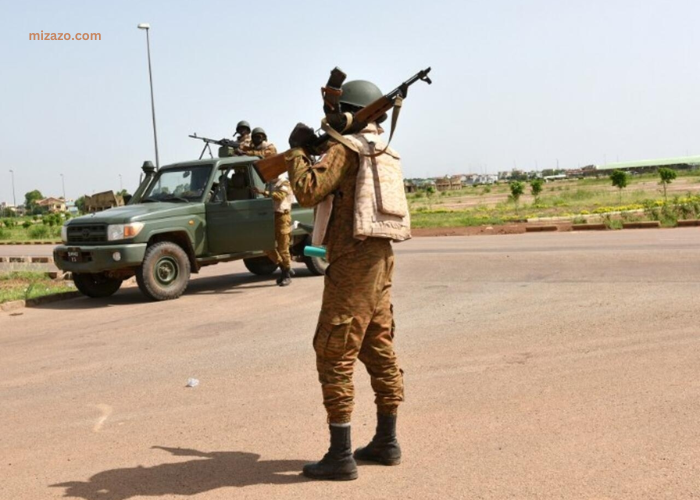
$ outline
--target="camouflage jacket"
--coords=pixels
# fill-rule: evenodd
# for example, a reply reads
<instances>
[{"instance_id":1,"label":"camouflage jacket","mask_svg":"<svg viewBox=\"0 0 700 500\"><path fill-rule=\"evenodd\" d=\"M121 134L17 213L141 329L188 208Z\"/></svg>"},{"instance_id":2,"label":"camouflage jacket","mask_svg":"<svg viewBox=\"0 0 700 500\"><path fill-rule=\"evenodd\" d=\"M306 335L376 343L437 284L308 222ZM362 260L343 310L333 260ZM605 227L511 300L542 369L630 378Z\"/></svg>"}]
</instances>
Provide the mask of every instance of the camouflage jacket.
<instances>
[{"instance_id":1,"label":"camouflage jacket","mask_svg":"<svg viewBox=\"0 0 700 500\"><path fill-rule=\"evenodd\" d=\"M276 155L277 153L276 147L272 143L265 141L261 145L256 147L252 142L247 145L241 145L240 149L244 155L254 156L258 156L262 158L265 158Z\"/></svg>"},{"instance_id":2,"label":"camouflage jacket","mask_svg":"<svg viewBox=\"0 0 700 500\"><path fill-rule=\"evenodd\" d=\"M312 165L310 159L301 148L292 149L286 157L292 190L301 206L310 207L318 205L330 194L334 194L333 208L324 240L326 246L328 261L332 262L342 255L352 251L363 242L353 236L353 224L355 209L355 192L357 175L359 168L359 155L343 145L332 142L326 153L318 163Z\"/></svg>"}]
</instances>

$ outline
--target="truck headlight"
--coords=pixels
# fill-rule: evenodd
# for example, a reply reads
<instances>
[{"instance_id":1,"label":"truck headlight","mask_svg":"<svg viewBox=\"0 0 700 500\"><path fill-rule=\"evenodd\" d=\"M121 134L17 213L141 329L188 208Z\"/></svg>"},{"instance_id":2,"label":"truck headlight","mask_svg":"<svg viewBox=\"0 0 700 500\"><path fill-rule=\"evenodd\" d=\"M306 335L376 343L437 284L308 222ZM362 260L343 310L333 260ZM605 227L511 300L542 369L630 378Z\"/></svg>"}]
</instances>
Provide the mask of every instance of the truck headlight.
<instances>
[{"instance_id":1,"label":"truck headlight","mask_svg":"<svg viewBox=\"0 0 700 500\"><path fill-rule=\"evenodd\" d=\"M61 228L61 239L63 243L67 243L68 239L67 234L67 227L64 223Z\"/></svg>"},{"instance_id":2,"label":"truck headlight","mask_svg":"<svg viewBox=\"0 0 700 500\"><path fill-rule=\"evenodd\" d=\"M128 239L136 237L144 227L144 223L140 222L134 222L127 224L118 224L108 225L107 230L107 240L111 241Z\"/></svg>"}]
</instances>

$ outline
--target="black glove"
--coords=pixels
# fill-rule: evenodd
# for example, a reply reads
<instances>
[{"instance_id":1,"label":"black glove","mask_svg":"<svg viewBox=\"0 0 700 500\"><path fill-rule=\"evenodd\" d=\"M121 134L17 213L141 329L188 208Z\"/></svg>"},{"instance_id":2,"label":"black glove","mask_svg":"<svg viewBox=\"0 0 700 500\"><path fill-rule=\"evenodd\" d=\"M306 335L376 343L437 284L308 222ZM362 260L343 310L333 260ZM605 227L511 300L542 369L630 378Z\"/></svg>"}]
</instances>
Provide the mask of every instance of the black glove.
<instances>
[{"instance_id":1,"label":"black glove","mask_svg":"<svg viewBox=\"0 0 700 500\"><path fill-rule=\"evenodd\" d=\"M293 130L290 135L289 140L289 144L291 148L303 147L310 146L312 142L316 137L313 129L310 127L302 123L298 123Z\"/></svg>"}]
</instances>

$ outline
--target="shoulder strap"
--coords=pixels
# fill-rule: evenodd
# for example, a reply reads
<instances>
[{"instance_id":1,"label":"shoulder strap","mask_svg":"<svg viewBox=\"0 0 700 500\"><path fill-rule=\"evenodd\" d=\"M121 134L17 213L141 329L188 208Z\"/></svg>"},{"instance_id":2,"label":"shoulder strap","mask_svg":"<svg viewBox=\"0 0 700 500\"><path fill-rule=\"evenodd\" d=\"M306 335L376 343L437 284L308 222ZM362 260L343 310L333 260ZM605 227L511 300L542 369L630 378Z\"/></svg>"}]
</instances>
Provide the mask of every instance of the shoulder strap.
<instances>
[{"instance_id":1,"label":"shoulder strap","mask_svg":"<svg viewBox=\"0 0 700 500\"><path fill-rule=\"evenodd\" d=\"M384 154L388 149L394 134L398 120L399 115L403 102L403 98L399 96L394 101L394 105L392 113L390 136L385 148L379 152L366 154L361 151L344 136L330 126L325 118L322 121L321 128L330 136L337 141L364 157L375 158ZM350 117L348 127L352 124Z\"/></svg>"}]
</instances>

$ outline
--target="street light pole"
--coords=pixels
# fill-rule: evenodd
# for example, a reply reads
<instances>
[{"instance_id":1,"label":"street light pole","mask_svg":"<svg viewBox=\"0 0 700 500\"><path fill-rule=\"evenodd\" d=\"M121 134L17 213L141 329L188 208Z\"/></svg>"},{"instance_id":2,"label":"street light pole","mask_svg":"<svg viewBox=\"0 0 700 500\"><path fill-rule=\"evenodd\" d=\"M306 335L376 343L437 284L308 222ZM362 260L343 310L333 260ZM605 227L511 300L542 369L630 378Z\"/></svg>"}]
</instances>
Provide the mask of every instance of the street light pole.
<instances>
[{"instance_id":1,"label":"street light pole","mask_svg":"<svg viewBox=\"0 0 700 500\"><path fill-rule=\"evenodd\" d=\"M150 49L150 37L149 39L150 23L142 23L138 25L138 28L146 31L147 39L147 47L148 61L149 71L150 91L151 97L152 117L154 136L155 151L156 161L156 168L159 169L159 159L157 139L156 124L154 101L153 87L152 74L151 62Z\"/></svg>"},{"instance_id":2,"label":"street light pole","mask_svg":"<svg viewBox=\"0 0 700 500\"><path fill-rule=\"evenodd\" d=\"M62 184L63 197L64 203L66 202L65 185L64 178L64 174L61 173L60 176L61 176Z\"/></svg>"},{"instance_id":3,"label":"street light pole","mask_svg":"<svg viewBox=\"0 0 700 500\"><path fill-rule=\"evenodd\" d=\"M15 192L14 173L15 172L11 169L8 171L11 173L12 181L13 201L13 203L16 211L17 208Z\"/></svg>"}]
</instances>

